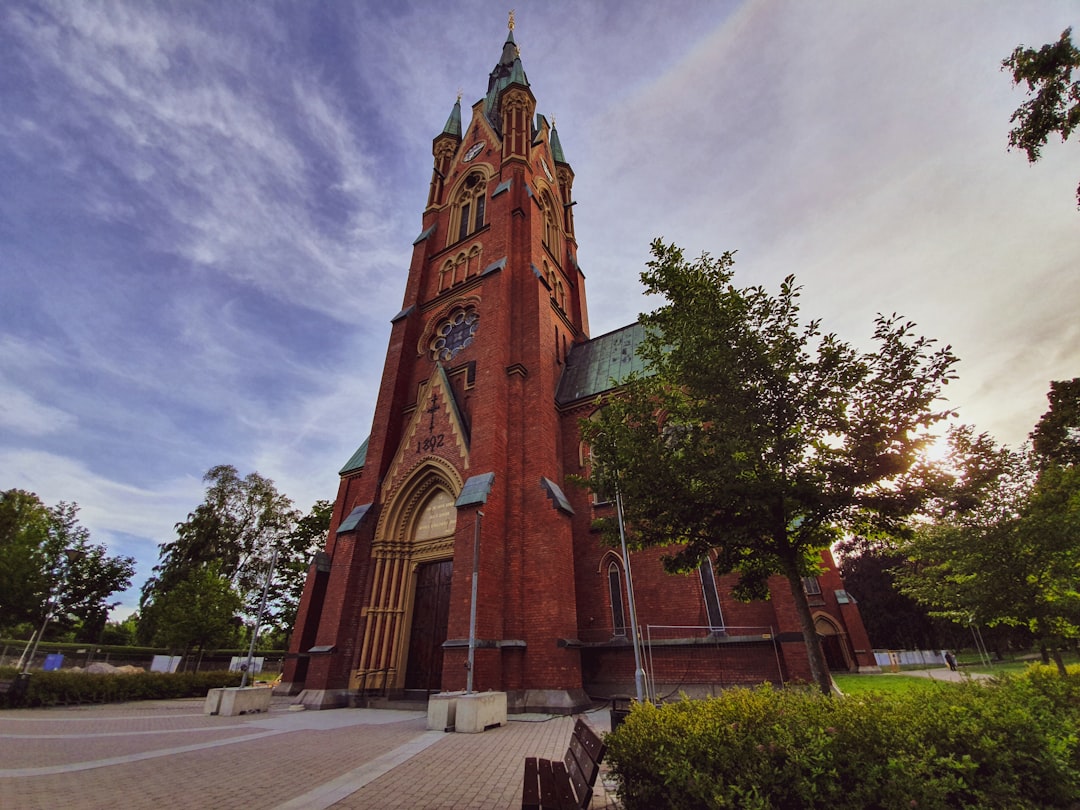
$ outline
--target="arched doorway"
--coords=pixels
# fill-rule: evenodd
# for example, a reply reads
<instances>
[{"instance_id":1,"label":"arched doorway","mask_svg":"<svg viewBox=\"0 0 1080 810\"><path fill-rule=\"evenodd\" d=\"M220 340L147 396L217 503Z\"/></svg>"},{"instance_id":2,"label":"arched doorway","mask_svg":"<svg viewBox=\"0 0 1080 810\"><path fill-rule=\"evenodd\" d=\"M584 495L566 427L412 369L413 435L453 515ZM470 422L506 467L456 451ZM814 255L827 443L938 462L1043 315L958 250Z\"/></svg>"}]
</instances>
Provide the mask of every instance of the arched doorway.
<instances>
[{"instance_id":1,"label":"arched doorway","mask_svg":"<svg viewBox=\"0 0 1080 810\"><path fill-rule=\"evenodd\" d=\"M438 691L441 687L442 643L446 640L453 561L453 545L457 514L454 491L460 491L460 485L438 465L430 462L419 467L391 498L391 503L381 517L372 546L372 570L368 604L364 611L364 629L357 669L352 680L353 689L397 692L408 690Z\"/></svg>"},{"instance_id":2,"label":"arched doorway","mask_svg":"<svg viewBox=\"0 0 1080 810\"><path fill-rule=\"evenodd\" d=\"M846 636L831 617L820 613L815 616L815 626L829 670L843 672L851 671L854 667L854 660L848 648Z\"/></svg>"},{"instance_id":3,"label":"arched doorway","mask_svg":"<svg viewBox=\"0 0 1080 810\"><path fill-rule=\"evenodd\" d=\"M437 547L446 539L452 540L456 519L453 497L443 489L436 489L422 506L413 531L412 544L418 561L414 568L413 592L405 682L405 690L440 691L443 654L442 646L447 636L453 563L452 559L428 559L431 545Z\"/></svg>"}]
</instances>

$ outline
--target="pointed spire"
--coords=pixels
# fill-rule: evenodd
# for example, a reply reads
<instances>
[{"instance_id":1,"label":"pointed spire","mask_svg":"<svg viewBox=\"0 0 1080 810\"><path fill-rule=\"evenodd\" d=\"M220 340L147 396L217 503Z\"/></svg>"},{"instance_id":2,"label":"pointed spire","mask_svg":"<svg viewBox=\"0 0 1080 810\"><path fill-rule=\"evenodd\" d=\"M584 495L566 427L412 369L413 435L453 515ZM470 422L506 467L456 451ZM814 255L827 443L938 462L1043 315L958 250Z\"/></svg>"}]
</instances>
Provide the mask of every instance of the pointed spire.
<instances>
[{"instance_id":1,"label":"pointed spire","mask_svg":"<svg viewBox=\"0 0 1080 810\"><path fill-rule=\"evenodd\" d=\"M516 55L513 64L507 84L520 84L527 87L528 81L525 75L520 57Z\"/></svg>"},{"instance_id":2,"label":"pointed spire","mask_svg":"<svg viewBox=\"0 0 1080 810\"><path fill-rule=\"evenodd\" d=\"M529 87L528 80L520 60L520 53L513 34L514 26L514 15L511 11L508 26L508 35L503 47L499 62L489 75L489 85L485 100L485 112L489 120L497 130L499 126L498 115L498 97L502 90L510 84L517 83Z\"/></svg>"},{"instance_id":3,"label":"pointed spire","mask_svg":"<svg viewBox=\"0 0 1080 810\"><path fill-rule=\"evenodd\" d=\"M461 93L459 92L453 108L442 131L442 134L448 134L456 137L460 139L462 134L461 119L461 109L460 107Z\"/></svg>"},{"instance_id":4,"label":"pointed spire","mask_svg":"<svg viewBox=\"0 0 1080 810\"><path fill-rule=\"evenodd\" d=\"M553 116L549 137L549 142L553 160L557 163L567 163L561 145L555 125L555 120Z\"/></svg>"}]
</instances>

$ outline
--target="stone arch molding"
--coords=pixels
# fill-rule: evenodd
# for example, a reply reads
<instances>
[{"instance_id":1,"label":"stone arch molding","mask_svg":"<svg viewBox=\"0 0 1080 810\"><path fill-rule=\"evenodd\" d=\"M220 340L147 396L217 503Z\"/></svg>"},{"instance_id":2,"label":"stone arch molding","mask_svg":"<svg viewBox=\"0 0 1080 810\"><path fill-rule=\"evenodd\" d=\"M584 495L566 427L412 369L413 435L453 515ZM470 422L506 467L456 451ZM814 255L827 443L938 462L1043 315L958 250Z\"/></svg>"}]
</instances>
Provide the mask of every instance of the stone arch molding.
<instances>
[{"instance_id":1,"label":"stone arch molding","mask_svg":"<svg viewBox=\"0 0 1080 810\"><path fill-rule=\"evenodd\" d=\"M420 460L406 475L401 485L396 488L386 509L382 510L376 529L375 546L407 548L411 545L415 527L422 507L438 488L446 490L454 500L460 493L464 483L455 467L443 458L436 456L429 456Z\"/></svg>"},{"instance_id":2,"label":"stone arch molding","mask_svg":"<svg viewBox=\"0 0 1080 810\"><path fill-rule=\"evenodd\" d=\"M417 463L392 495L377 524L372 550L372 585L366 608L358 662L350 680L350 689L400 687L404 685L408 641L411 630L416 572L422 563L453 559L453 532L415 541L415 529L426 504L441 490L455 501L463 486L459 473L448 462L437 457L427 457Z\"/></svg>"}]
</instances>

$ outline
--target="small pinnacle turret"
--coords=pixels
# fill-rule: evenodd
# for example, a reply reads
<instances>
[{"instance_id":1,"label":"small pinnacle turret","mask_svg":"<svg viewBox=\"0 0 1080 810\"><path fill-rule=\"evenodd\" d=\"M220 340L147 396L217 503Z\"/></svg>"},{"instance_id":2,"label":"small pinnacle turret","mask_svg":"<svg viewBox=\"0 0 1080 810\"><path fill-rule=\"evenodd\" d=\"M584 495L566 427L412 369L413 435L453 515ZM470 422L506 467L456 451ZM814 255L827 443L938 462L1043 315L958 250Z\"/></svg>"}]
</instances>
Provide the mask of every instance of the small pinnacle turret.
<instances>
[{"instance_id":1,"label":"small pinnacle turret","mask_svg":"<svg viewBox=\"0 0 1080 810\"><path fill-rule=\"evenodd\" d=\"M461 95L459 94L452 110L441 133L455 136L460 139L462 135L461 118L461 110L460 105Z\"/></svg>"}]
</instances>

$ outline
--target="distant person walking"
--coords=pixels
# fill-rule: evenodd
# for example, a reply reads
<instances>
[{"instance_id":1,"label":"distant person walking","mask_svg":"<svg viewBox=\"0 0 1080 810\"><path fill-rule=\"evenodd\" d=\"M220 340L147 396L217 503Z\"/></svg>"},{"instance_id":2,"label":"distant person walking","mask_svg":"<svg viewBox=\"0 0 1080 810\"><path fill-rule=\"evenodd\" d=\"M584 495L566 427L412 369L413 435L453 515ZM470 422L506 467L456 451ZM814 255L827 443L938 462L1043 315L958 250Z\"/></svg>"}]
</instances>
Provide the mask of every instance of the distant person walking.
<instances>
[{"instance_id":1,"label":"distant person walking","mask_svg":"<svg viewBox=\"0 0 1080 810\"><path fill-rule=\"evenodd\" d=\"M954 654L950 651L946 650L944 654L945 660L949 667L951 671L957 671L957 660Z\"/></svg>"}]
</instances>

